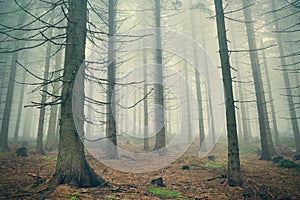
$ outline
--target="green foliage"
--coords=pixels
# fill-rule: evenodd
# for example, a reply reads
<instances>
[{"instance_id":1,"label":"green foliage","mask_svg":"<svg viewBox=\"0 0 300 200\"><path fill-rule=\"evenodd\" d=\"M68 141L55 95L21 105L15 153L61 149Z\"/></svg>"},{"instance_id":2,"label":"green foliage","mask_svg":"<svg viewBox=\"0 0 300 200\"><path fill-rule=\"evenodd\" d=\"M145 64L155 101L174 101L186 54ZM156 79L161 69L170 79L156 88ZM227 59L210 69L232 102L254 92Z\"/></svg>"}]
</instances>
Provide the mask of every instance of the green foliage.
<instances>
[{"instance_id":1,"label":"green foliage","mask_svg":"<svg viewBox=\"0 0 300 200\"><path fill-rule=\"evenodd\" d=\"M227 167L227 163L225 162L206 162L201 165L204 167L205 167L213 169L218 169L222 168Z\"/></svg>"},{"instance_id":2,"label":"green foliage","mask_svg":"<svg viewBox=\"0 0 300 200\"><path fill-rule=\"evenodd\" d=\"M106 198L109 200L120 200L120 198L115 196L116 195L111 195Z\"/></svg>"},{"instance_id":3,"label":"green foliage","mask_svg":"<svg viewBox=\"0 0 300 200\"><path fill-rule=\"evenodd\" d=\"M149 192L156 195L160 195L166 197L174 198L179 197L180 193L176 191L174 191L158 188L151 188L150 187Z\"/></svg>"},{"instance_id":4,"label":"green foliage","mask_svg":"<svg viewBox=\"0 0 300 200\"><path fill-rule=\"evenodd\" d=\"M296 168L297 166L297 164L293 161L288 160L284 159L282 160L278 163L279 168L280 167L287 168Z\"/></svg>"},{"instance_id":5,"label":"green foliage","mask_svg":"<svg viewBox=\"0 0 300 200\"><path fill-rule=\"evenodd\" d=\"M80 193L78 192L71 194L71 200L76 200L80 195Z\"/></svg>"}]
</instances>

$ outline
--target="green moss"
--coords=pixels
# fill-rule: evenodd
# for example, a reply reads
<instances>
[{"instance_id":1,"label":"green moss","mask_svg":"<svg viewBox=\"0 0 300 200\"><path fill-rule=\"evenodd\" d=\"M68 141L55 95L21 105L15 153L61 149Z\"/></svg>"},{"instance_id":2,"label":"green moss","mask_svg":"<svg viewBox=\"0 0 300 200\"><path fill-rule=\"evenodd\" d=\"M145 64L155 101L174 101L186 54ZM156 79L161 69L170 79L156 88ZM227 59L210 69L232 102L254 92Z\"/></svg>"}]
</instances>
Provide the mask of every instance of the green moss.
<instances>
[{"instance_id":1,"label":"green moss","mask_svg":"<svg viewBox=\"0 0 300 200\"><path fill-rule=\"evenodd\" d=\"M161 196L174 198L179 197L180 193L176 191L174 191L158 188L151 188L150 187L149 192L156 195L161 195Z\"/></svg>"},{"instance_id":2,"label":"green moss","mask_svg":"<svg viewBox=\"0 0 300 200\"><path fill-rule=\"evenodd\" d=\"M222 168L227 166L227 163L225 162L206 162L201 165L204 167L205 167L213 169L217 169Z\"/></svg>"},{"instance_id":3,"label":"green moss","mask_svg":"<svg viewBox=\"0 0 300 200\"><path fill-rule=\"evenodd\" d=\"M111 195L106 198L109 200L120 200L120 198L115 196L116 195Z\"/></svg>"}]
</instances>

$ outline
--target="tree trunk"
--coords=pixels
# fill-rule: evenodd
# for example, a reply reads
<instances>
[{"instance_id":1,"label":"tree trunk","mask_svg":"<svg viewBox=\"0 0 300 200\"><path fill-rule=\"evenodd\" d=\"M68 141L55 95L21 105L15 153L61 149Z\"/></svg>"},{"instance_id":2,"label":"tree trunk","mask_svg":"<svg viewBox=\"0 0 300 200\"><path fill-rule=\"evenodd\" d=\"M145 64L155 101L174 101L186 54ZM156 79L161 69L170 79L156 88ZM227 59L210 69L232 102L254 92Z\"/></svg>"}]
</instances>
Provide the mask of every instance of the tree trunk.
<instances>
[{"instance_id":1,"label":"tree trunk","mask_svg":"<svg viewBox=\"0 0 300 200\"><path fill-rule=\"evenodd\" d=\"M262 53L263 61L264 65L265 73L268 89L269 98L271 109L271 114L273 122L273 129L274 133L275 145L278 146L280 145L280 142L278 130L276 117L275 112L275 110L273 98L271 84L269 72L266 59L265 52L263 49ZM261 47L263 47L263 43L261 41Z\"/></svg>"},{"instance_id":2,"label":"tree trunk","mask_svg":"<svg viewBox=\"0 0 300 200\"><path fill-rule=\"evenodd\" d=\"M300 138L299 127L298 125L294 102L292 94L291 85L290 86L289 76L287 71L284 67L286 66L285 53L284 55L283 43L280 32L276 32L276 36L280 57L281 65L283 70L283 74L284 82L286 90L288 104L290 115L292 127L295 139L296 147L296 152L300 154ZM277 13L276 13L275 9L276 11L275 1L271 0L272 10L275 26L276 31L280 30Z\"/></svg>"},{"instance_id":3,"label":"tree trunk","mask_svg":"<svg viewBox=\"0 0 300 200\"><path fill-rule=\"evenodd\" d=\"M48 128L48 132L47 136L46 145L45 149L48 151L51 151L57 148L55 140L55 135L56 133L57 123L58 105L53 105L51 106L49 124ZM54 79L58 79L61 73L57 72L61 67L62 53L61 51L57 53L56 58L55 69L56 73ZM52 95L53 93L54 97L52 97L52 101L55 101L56 99L55 95L56 96L60 96L59 82L55 82L53 85L53 90Z\"/></svg>"},{"instance_id":4,"label":"tree trunk","mask_svg":"<svg viewBox=\"0 0 300 200\"><path fill-rule=\"evenodd\" d=\"M14 87L14 81L16 76L16 72L17 62L16 64L18 57L18 52L14 52L13 55L9 78L8 83L8 88L6 96L4 111L1 128L0 139L0 150L5 152L9 151L8 140L8 134L10 119L12 103L13 99Z\"/></svg>"},{"instance_id":5,"label":"tree trunk","mask_svg":"<svg viewBox=\"0 0 300 200\"><path fill-rule=\"evenodd\" d=\"M148 126L149 122L148 115L148 96L147 98L146 96L148 92L148 79L147 62L147 50L145 49L146 45L146 41L144 39L143 44L144 45L143 52L143 57L144 75L144 95L146 98L144 100L144 105L143 103L144 109L144 151L149 151L149 143L148 132L149 130Z\"/></svg>"},{"instance_id":6,"label":"tree trunk","mask_svg":"<svg viewBox=\"0 0 300 200\"><path fill-rule=\"evenodd\" d=\"M41 106L40 110L38 128L37 139L36 150L35 148L36 153L41 154L41 155L44 154L43 144L44 128L45 118L46 112L46 108L44 105L46 102L47 98L48 84L46 83L43 84L42 91ZM51 45L52 45L50 41L47 42L46 51L46 56L44 73L43 78L45 81L49 79L49 75L51 56ZM54 18L54 10L53 10L50 17L49 24L53 24ZM48 38L52 38L53 29L50 29L48 35L49 33Z\"/></svg>"},{"instance_id":7,"label":"tree trunk","mask_svg":"<svg viewBox=\"0 0 300 200\"><path fill-rule=\"evenodd\" d=\"M246 23L246 28L248 39L248 44L250 51L250 58L255 89L256 95L256 102L258 114L260 130L260 137L262 150L261 151L261 160L271 160L271 156L275 154L275 150L273 144L271 136L269 123L264 91L263 86L260 70L260 66L258 56L256 49L257 49L256 40L254 32L254 29L252 21L252 16L251 7L249 7L251 0L242 0L244 9L243 10Z\"/></svg>"},{"instance_id":8,"label":"tree trunk","mask_svg":"<svg viewBox=\"0 0 300 200\"><path fill-rule=\"evenodd\" d=\"M218 34L219 48L223 80L225 92L226 117L227 121L227 128L228 150L228 184L231 186L239 186L243 183L240 175L240 168L239 149L237 132L235 112L234 98L233 96L232 83L231 70L229 58L226 32L222 0L214 0L215 6L217 26Z\"/></svg>"},{"instance_id":9,"label":"tree trunk","mask_svg":"<svg viewBox=\"0 0 300 200\"><path fill-rule=\"evenodd\" d=\"M204 124L203 119L203 111L202 98L200 81L199 72L197 71L197 67L199 67L198 53L195 45L197 44L193 43L193 50L194 60L195 72L196 92L197 97L198 113L198 126L199 130L200 148L198 149L202 148L203 150L206 149L205 140ZM195 18L192 12L191 10L190 20L191 24L192 39L196 40L195 23L194 18ZM212 140L215 141L215 137L213 131L212 134ZM192 0L190 0L190 6L192 6Z\"/></svg>"},{"instance_id":10,"label":"tree trunk","mask_svg":"<svg viewBox=\"0 0 300 200\"><path fill-rule=\"evenodd\" d=\"M16 144L18 143L19 131L21 119L23 108L23 103L25 87L25 84L24 84L26 80L26 73L27 72L23 71L22 78L21 82L23 83L21 86L20 93L20 97L18 107L18 111L17 116L16 125L14 133L14 143Z\"/></svg>"},{"instance_id":11,"label":"tree trunk","mask_svg":"<svg viewBox=\"0 0 300 200\"><path fill-rule=\"evenodd\" d=\"M50 183L55 185L62 184L69 184L81 187L88 187L102 185L107 182L96 174L88 164L84 154L84 148L83 143L79 136L75 126L72 111L72 95L75 78L81 65L85 58L85 45L87 29L86 30L87 16L87 0L69 0L68 3L69 10L68 15L68 20L66 34L66 41L65 60L63 78L62 94L61 115L58 156L55 173Z\"/></svg>"},{"instance_id":12,"label":"tree trunk","mask_svg":"<svg viewBox=\"0 0 300 200\"><path fill-rule=\"evenodd\" d=\"M190 107L190 103L189 84L187 83L185 85L185 90L186 98L185 100L187 112L186 113L187 115L185 120L187 120L187 136L188 136L187 140L190 144L192 142L192 138L191 123ZM188 70L187 69L188 67L187 62L184 62L184 75L187 82L189 80ZM186 54L186 50L184 48L184 54ZM171 120L170 118L169 121Z\"/></svg>"},{"instance_id":13,"label":"tree trunk","mask_svg":"<svg viewBox=\"0 0 300 200\"><path fill-rule=\"evenodd\" d=\"M155 11L156 33L156 44L155 55L156 63L155 76L156 82L154 86L155 93L155 97L154 99L156 107L157 105L156 115L155 124L156 122L156 128L159 128L158 132L156 135L156 141L154 149L159 151L160 155L165 155L166 137L165 132L164 119L165 121L164 104L164 92L163 87L164 83L163 78L163 68L162 59L161 38L161 13L160 15L161 9L160 0L155 0Z\"/></svg>"},{"instance_id":14,"label":"tree trunk","mask_svg":"<svg viewBox=\"0 0 300 200\"><path fill-rule=\"evenodd\" d=\"M243 137L243 142L248 143L250 143L252 139L251 134L250 126L247 120L249 119L245 104L243 101L246 99L244 95L243 88L243 83L239 83L238 85L237 83L237 92L239 97L240 105L240 109L239 113L240 113L239 119L240 117L239 125L242 129L242 132L239 128L240 133L238 134ZM237 72L237 79L240 80L242 79L242 69L238 67L239 65L239 57L237 53L235 53L234 56L234 65L236 66ZM236 41L235 37L236 39L235 31L232 25L232 23L230 23L230 27L232 35L232 42L233 48L237 48Z\"/></svg>"},{"instance_id":15,"label":"tree trunk","mask_svg":"<svg viewBox=\"0 0 300 200\"><path fill-rule=\"evenodd\" d=\"M107 98L107 102L109 103L107 107L107 120L106 135L109 139L111 143L107 145L107 149L106 154L109 159L118 159L117 145L116 126L116 121L115 121L113 113L115 113L115 99L113 93L115 87L116 77L115 79L116 73L116 35L115 37L116 30L116 26L115 22L116 18L116 0L109 0L109 27L108 50L108 62L110 63L108 67L108 83Z\"/></svg>"}]
</instances>

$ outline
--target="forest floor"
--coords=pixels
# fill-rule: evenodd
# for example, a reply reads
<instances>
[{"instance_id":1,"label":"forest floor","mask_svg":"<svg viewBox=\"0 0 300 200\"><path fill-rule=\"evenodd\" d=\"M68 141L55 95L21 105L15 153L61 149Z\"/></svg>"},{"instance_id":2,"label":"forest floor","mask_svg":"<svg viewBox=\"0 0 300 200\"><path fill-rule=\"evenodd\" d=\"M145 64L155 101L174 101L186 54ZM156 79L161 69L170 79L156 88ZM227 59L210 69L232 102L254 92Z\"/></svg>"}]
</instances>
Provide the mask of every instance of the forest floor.
<instances>
[{"instance_id":1,"label":"forest floor","mask_svg":"<svg viewBox=\"0 0 300 200\"><path fill-rule=\"evenodd\" d=\"M216 161L211 161L206 158L200 159L193 151L189 151L182 156L169 166L157 171L145 173L131 173L121 172L110 168L104 165L88 154L87 159L96 172L110 183L104 187L81 188L65 185L61 185L53 190L47 192L47 185L55 170L56 156L58 152L50 152L45 156L38 156L29 151L30 155L26 157L18 157L13 153L0 154L0 199L69 199L73 200L86 199L118 200L127 199L210 199L215 200L219 199L223 200L230 199L279 199L283 200L294 199L300 199L300 172L299 168L294 169L282 168L271 162L261 161L252 149L241 149L241 171L243 182L243 186L239 187L229 187L227 184L226 173L227 159L226 146L218 144L210 154L216 157ZM151 184L151 179L162 178L166 187L161 187ZM291 160L291 156L288 152L284 157Z\"/></svg>"}]
</instances>

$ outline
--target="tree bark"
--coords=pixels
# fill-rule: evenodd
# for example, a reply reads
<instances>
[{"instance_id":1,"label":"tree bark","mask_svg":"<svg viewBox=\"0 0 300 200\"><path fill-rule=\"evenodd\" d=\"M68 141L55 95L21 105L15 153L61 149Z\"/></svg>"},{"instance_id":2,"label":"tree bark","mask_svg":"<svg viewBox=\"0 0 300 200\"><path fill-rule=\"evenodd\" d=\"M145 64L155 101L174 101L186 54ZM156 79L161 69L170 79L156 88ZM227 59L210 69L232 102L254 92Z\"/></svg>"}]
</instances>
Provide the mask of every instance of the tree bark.
<instances>
[{"instance_id":1,"label":"tree bark","mask_svg":"<svg viewBox=\"0 0 300 200\"><path fill-rule=\"evenodd\" d=\"M106 181L96 174L88 164L84 154L84 150L83 141L81 140L75 125L72 112L72 96L74 81L79 69L85 58L85 45L87 29L86 30L87 16L87 0L69 0L68 3L69 8L66 35L66 41L65 60L63 76L62 97L60 130L58 155L57 159L56 170L50 183L55 185L62 184L69 184L81 187L91 187L105 184Z\"/></svg>"},{"instance_id":2,"label":"tree bark","mask_svg":"<svg viewBox=\"0 0 300 200\"><path fill-rule=\"evenodd\" d=\"M228 52L228 48L226 32L222 0L214 0L215 6L216 16L218 35L219 48L223 80L225 92L226 117L227 121L227 128L228 150L228 184L231 186L238 186L242 185L242 180L240 174L240 168L239 149L237 132L236 121L234 100L233 93L232 84L231 69L229 57Z\"/></svg>"}]
</instances>

